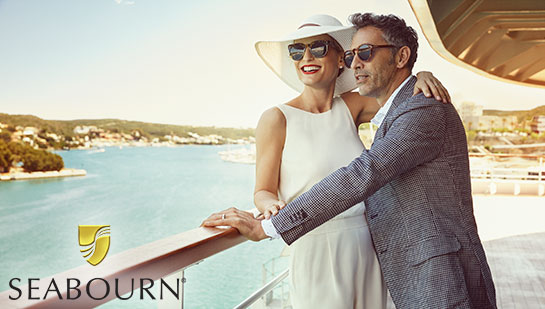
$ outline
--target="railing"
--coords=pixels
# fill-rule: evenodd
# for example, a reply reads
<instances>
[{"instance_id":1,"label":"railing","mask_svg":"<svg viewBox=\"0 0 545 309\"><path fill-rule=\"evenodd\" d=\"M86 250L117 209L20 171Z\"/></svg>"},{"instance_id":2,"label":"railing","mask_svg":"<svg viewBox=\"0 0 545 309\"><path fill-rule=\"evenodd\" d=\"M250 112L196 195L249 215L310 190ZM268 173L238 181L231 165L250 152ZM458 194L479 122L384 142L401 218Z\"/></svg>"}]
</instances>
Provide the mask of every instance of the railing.
<instances>
[{"instance_id":1,"label":"railing","mask_svg":"<svg viewBox=\"0 0 545 309\"><path fill-rule=\"evenodd\" d=\"M537 144L530 144L516 145L510 144L512 145L497 145L491 146L491 148L496 149L513 149L532 148L545 147L545 143L539 143Z\"/></svg>"},{"instance_id":2,"label":"railing","mask_svg":"<svg viewBox=\"0 0 545 309\"><path fill-rule=\"evenodd\" d=\"M489 154L470 154L470 157L492 158L491 163L484 166L471 166L472 189L473 193L521 195L536 195L541 196L545 195L545 171L544 156L534 155ZM526 168L518 167L504 167L492 166L497 162L511 158L518 158L534 160L535 164L531 165L525 162Z\"/></svg>"},{"instance_id":3,"label":"railing","mask_svg":"<svg viewBox=\"0 0 545 309\"><path fill-rule=\"evenodd\" d=\"M29 285L19 287L22 294L18 300L9 300L10 296L14 297L14 290L10 290L0 293L0 308L4 309L19 308L92 308L105 303L116 298L115 288L118 295L123 295L134 290L141 288L140 278L148 278L155 281L177 273L181 270L215 254L246 241L235 228L198 228L169 237L135 248L128 250L107 258L101 263L96 266L84 265L50 277L41 279L31 286L34 291L48 291L53 278L62 300L55 291L47 293L47 298L41 299L43 294L36 300L29 300ZM78 287L82 294L76 299L68 299L69 293L73 295L75 291L68 288L73 286L68 279L77 278L82 284ZM183 308L183 287L182 294L178 302L166 307ZM93 294L89 295L86 291L92 283ZM95 277L103 280L92 282ZM175 279L183 280L183 275ZM160 303L158 307L165 307Z\"/></svg>"},{"instance_id":4,"label":"railing","mask_svg":"<svg viewBox=\"0 0 545 309\"><path fill-rule=\"evenodd\" d=\"M515 157L532 159L536 159L542 163L545 156L541 155L537 155L517 154L497 154L491 153L487 154L477 153L471 153L470 152L469 157L483 157L504 158L511 158Z\"/></svg>"},{"instance_id":5,"label":"railing","mask_svg":"<svg viewBox=\"0 0 545 309\"><path fill-rule=\"evenodd\" d=\"M287 277L289 273L289 269L286 269L277 276L272 280L266 284L260 289L255 292L242 302L238 305L233 308L237 309L242 309L247 308L261 298L271 291ZM282 305L281 307L283 307L283 303Z\"/></svg>"}]
</instances>

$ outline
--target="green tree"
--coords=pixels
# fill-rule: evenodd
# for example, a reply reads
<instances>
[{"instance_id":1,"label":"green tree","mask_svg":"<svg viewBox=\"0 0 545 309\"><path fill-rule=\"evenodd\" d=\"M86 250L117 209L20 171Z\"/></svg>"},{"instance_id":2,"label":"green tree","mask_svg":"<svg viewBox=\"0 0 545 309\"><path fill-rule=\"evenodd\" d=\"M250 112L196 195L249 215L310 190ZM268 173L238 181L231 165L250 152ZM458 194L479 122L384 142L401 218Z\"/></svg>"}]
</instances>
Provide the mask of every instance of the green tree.
<instances>
[{"instance_id":1,"label":"green tree","mask_svg":"<svg viewBox=\"0 0 545 309\"><path fill-rule=\"evenodd\" d=\"M44 150L36 150L29 146L15 142L10 142L7 147L13 156L12 158L14 162L22 162L23 169L27 172L60 170L64 167L64 163L62 157Z\"/></svg>"},{"instance_id":2,"label":"green tree","mask_svg":"<svg viewBox=\"0 0 545 309\"><path fill-rule=\"evenodd\" d=\"M11 133L10 133L7 131L4 131L0 132L0 140L2 140L6 143L9 143L11 140Z\"/></svg>"},{"instance_id":3,"label":"green tree","mask_svg":"<svg viewBox=\"0 0 545 309\"><path fill-rule=\"evenodd\" d=\"M22 156L25 152L25 145L15 142L11 141L13 142L8 143L8 149L10 150L14 157L13 159L15 162L19 162L22 160Z\"/></svg>"},{"instance_id":4,"label":"green tree","mask_svg":"<svg viewBox=\"0 0 545 309\"><path fill-rule=\"evenodd\" d=\"M0 172L9 172L10 168L11 168L14 157L7 145L3 140L0 140Z\"/></svg>"},{"instance_id":5,"label":"green tree","mask_svg":"<svg viewBox=\"0 0 545 309\"><path fill-rule=\"evenodd\" d=\"M46 151L33 149L23 154L23 167L27 172L60 170L65 166L61 157L55 154L50 153Z\"/></svg>"}]
</instances>

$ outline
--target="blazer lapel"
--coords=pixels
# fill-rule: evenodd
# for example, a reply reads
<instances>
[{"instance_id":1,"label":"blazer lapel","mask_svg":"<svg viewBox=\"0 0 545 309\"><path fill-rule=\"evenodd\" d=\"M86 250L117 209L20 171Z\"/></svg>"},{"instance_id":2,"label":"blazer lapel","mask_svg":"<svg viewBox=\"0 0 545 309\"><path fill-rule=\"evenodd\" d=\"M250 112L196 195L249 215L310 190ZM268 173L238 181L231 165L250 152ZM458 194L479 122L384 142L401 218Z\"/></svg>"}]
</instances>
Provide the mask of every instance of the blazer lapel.
<instances>
[{"instance_id":1,"label":"blazer lapel","mask_svg":"<svg viewBox=\"0 0 545 309\"><path fill-rule=\"evenodd\" d=\"M397 94L392 103L381 125L377 130L375 136L375 140L383 137L387 132L390 125L393 112L399 105L407 99L411 97L413 93L414 86L417 80L415 76L411 76L407 82L400 90Z\"/></svg>"}]
</instances>

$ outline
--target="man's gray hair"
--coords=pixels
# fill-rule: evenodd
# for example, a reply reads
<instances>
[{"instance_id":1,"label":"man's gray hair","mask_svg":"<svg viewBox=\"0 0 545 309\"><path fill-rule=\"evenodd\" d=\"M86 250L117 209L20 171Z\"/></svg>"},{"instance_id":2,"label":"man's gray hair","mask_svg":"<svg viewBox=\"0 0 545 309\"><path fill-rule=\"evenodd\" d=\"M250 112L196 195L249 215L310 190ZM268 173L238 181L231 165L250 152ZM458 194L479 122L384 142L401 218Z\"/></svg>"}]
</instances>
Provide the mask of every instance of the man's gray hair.
<instances>
[{"instance_id":1,"label":"man's gray hair","mask_svg":"<svg viewBox=\"0 0 545 309\"><path fill-rule=\"evenodd\" d=\"M383 32L383 37L388 44L394 45L397 47L396 52L403 46L409 47L411 54L407 64L408 69L411 71L417 58L418 42L418 38L414 29L406 24L404 20L401 18L391 14L387 15L378 15L371 13L360 14L362 13L356 13L349 16L349 21L358 29L369 26L372 26L379 29Z\"/></svg>"}]
</instances>

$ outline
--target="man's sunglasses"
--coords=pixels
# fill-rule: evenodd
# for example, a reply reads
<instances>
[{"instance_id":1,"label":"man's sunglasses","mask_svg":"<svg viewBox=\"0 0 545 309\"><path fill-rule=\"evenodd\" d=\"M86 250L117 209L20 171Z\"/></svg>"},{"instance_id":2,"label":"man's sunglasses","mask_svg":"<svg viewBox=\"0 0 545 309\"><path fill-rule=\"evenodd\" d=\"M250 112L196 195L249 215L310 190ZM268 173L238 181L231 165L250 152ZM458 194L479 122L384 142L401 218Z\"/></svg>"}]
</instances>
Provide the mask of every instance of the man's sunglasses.
<instances>
[{"instance_id":1,"label":"man's sunglasses","mask_svg":"<svg viewBox=\"0 0 545 309\"><path fill-rule=\"evenodd\" d=\"M326 57L331 41L325 40L317 40L308 44L300 43L296 43L288 45L288 49L290 57L295 61L299 61L303 59L305 52L307 47L310 48L310 52L314 57L319 58Z\"/></svg>"},{"instance_id":2,"label":"man's sunglasses","mask_svg":"<svg viewBox=\"0 0 545 309\"><path fill-rule=\"evenodd\" d=\"M347 68L350 68L356 54L361 61L370 61L374 49L383 48L398 48L393 45L379 45L365 44L361 44L358 48L350 50L344 52L344 61Z\"/></svg>"}]
</instances>

